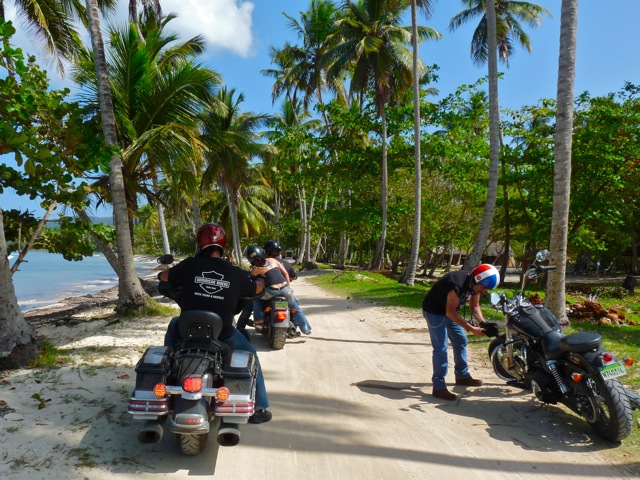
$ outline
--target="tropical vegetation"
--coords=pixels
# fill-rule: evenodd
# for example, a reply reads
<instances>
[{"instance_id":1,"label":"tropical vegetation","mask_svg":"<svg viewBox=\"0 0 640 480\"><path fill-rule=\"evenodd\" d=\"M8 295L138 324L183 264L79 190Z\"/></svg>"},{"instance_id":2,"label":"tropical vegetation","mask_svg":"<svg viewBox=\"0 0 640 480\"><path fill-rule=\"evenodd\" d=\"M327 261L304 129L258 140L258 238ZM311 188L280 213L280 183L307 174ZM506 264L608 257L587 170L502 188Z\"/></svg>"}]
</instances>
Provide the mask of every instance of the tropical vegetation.
<instances>
[{"instance_id":1,"label":"tropical vegetation","mask_svg":"<svg viewBox=\"0 0 640 480\"><path fill-rule=\"evenodd\" d=\"M497 72L492 60L487 77L436 100L439 72L446 72L447 65L429 65L415 56L419 43L438 40L440 34L417 20L420 10L427 19L437 6L425 0L310 0L297 15L286 15L297 41L272 47L273 67L260 72L273 79L274 115L244 110L243 95L199 59L205 48L201 37L186 39L165 33L172 16L163 16L159 2L144 2L140 14L133 0L131 24L105 27L107 41L102 41L98 7L111 4L87 0L88 10L64 11L59 56L69 60L69 77L81 87L79 96L51 90L34 57L25 58L10 45L14 27L0 19L2 42L0 93L0 154L13 154L19 167L0 165L0 191L10 188L40 200L52 213L59 204L68 207L55 219L61 227L53 232L26 212L0 211L0 265L9 252L35 245L78 258L97 247L106 252L121 280L121 308L142 308L148 299L135 278L131 253L188 255L193 251L192 235L203 222L221 222L229 234L229 257L241 265L245 248L274 237L307 268L324 261L342 269L351 267L396 272L403 284L412 285L416 276L433 275L437 268L459 268L467 258L496 262L505 269L526 262L537 249L550 246L553 216L561 220L553 192L571 183L565 223L557 223L566 239L551 248L569 272L637 272L640 171L640 87L628 82L606 96L576 95L566 80L573 60L569 55L558 77L564 96L500 111L496 92ZM528 2L464 0L461 14L451 20L452 29L471 19L481 19L472 41L472 59L481 63L495 55L506 62L516 46L530 47L526 29L539 25L547 11ZM88 214L96 204L112 204L116 228L91 225ZM91 25L91 45L83 45L69 23L76 17ZM20 322L19 311L2 309L4 322ZM33 115L59 119L45 131ZM3 285L11 284L12 267L0 268ZM560 160L573 168L555 181ZM4 287L0 296L1 305L16 304ZM573 124L566 128L567 100L573 109Z\"/></svg>"}]
</instances>

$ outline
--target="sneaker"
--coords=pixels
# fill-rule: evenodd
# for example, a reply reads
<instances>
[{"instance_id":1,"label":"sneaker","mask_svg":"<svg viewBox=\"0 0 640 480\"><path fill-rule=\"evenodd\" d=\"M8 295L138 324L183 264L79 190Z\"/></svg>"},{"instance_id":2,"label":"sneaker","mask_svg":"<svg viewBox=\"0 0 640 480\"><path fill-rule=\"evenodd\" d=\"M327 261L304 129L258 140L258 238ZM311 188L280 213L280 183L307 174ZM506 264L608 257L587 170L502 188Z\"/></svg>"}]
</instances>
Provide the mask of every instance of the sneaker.
<instances>
[{"instance_id":1,"label":"sneaker","mask_svg":"<svg viewBox=\"0 0 640 480\"><path fill-rule=\"evenodd\" d=\"M456 378L455 383L456 385L471 386L475 387L483 385L483 381L479 379L475 379L471 377L467 377L465 378Z\"/></svg>"},{"instance_id":2,"label":"sneaker","mask_svg":"<svg viewBox=\"0 0 640 480\"><path fill-rule=\"evenodd\" d=\"M453 401L457 399L457 395L453 393L448 391L449 390L445 388L443 389L436 389L434 388L432 392L433 396L440 399L449 401Z\"/></svg>"},{"instance_id":3,"label":"sneaker","mask_svg":"<svg viewBox=\"0 0 640 480\"><path fill-rule=\"evenodd\" d=\"M259 409L249 418L248 422L254 424L259 424L269 422L272 418L272 413L265 409Z\"/></svg>"}]
</instances>

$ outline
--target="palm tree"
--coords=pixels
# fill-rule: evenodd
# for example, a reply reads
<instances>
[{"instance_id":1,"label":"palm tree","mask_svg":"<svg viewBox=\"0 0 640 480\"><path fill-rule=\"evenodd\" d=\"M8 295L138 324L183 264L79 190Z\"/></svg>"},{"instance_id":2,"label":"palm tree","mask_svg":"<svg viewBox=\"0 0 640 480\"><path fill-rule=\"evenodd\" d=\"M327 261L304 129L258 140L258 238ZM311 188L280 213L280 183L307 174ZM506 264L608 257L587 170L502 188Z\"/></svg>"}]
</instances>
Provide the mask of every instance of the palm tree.
<instances>
[{"instance_id":1,"label":"palm tree","mask_svg":"<svg viewBox=\"0 0 640 480\"><path fill-rule=\"evenodd\" d=\"M488 63L490 123L490 147L489 180L483 218L472 251L466 258L464 268L469 269L478 264L487 242L494 214L497 196L499 163L499 152L501 139L498 88L497 56L499 51L501 61L507 65L509 58L513 53L515 40L530 52L530 40L519 22L523 21L532 26L539 26L542 21L542 16L549 13L545 8L530 3L512 0L499 0L496 4L495 0L461 0L468 8L451 19L449 26L450 30L454 30L473 18L480 17L480 22L474 32L471 45L471 57L476 64Z\"/></svg>"},{"instance_id":2,"label":"palm tree","mask_svg":"<svg viewBox=\"0 0 640 480\"><path fill-rule=\"evenodd\" d=\"M570 199L571 155L573 123L573 111L576 59L578 0L563 0L561 8L561 21L560 48L558 71L556 129L555 134L554 191L550 247L551 256L549 261L558 268L549 272L546 303L563 325L568 324L565 305L565 286L567 238Z\"/></svg>"},{"instance_id":3,"label":"palm tree","mask_svg":"<svg viewBox=\"0 0 640 480\"><path fill-rule=\"evenodd\" d=\"M346 72L350 74L350 98L353 92L363 93L372 88L376 110L381 120L381 187L380 191L381 207L381 231L377 242L375 258L371 266L372 269L380 269L383 263L387 226L387 190L388 186L387 165L387 123L385 107L392 97L405 89L412 81L412 51L406 46L411 43L412 31L411 27L401 26L402 15L409 4L407 0L358 0L357 2L345 1L342 6L343 16L337 22L337 34L339 42L326 54L332 63L328 71L328 78L341 78ZM421 40L437 38L439 34L433 30L425 27L418 27L416 36ZM419 61L420 72L424 71L424 63Z\"/></svg>"},{"instance_id":4,"label":"palm tree","mask_svg":"<svg viewBox=\"0 0 640 480\"><path fill-rule=\"evenodd\" d=\"M414 221L411 248L409 260L399 282L400 283L413 286L415 279L415 275L417 267L420 243L421 221L421 192L422 188L421 179L421 142L420 119L420 94L419 81L420 75L418 59L419 59L417 23L417 11L418 7L422 8L427 18L431 17L432 9L432 4L431 0L411 0L412 38L413 62L412 69L413 91L414 121L414 166L415 170L414 195Z\"/></svg>"},{"instance_id":5,"label":"palm tree","mask_svg":"<svg viewBox=\"0 0 640 480\"><path fill-rule=\"evenodd\" d=\"M242 250L240 240L240 231L238 223L238 206L242 187L248 184L250 160L255 156L260 155L266 148L265 144L259 142L260 138L256 130L265 125L269 117L264 114L256 114L241 111L240 106L244 99L242 94L236 95L235 89L228 90L223 87L218 94L218 101L226 107L222 113L219 109L205 111L202 117L202 125L203 139L207 147L207 166L203 176L202 183L203 189L218 184L224 192L226 197L232 231L234 250L238 264L242 263Z\"/></svg>"},{"instance_id":6,"label":"palm tree","mask_svg":"<svg viewBox=\"0 0 640 480\"><path fill-rule=\"evenodd\" d=\"M112 56L109 67L118 135L123 152L123 168L129 223L132 232L133 214L137 207L139 195L146 196L148 203L159 204L158 179L163 169L168 171L183 170L194 174L203 146L199 137L197 117L204 108L223 108L212 94L222 81L219 74L196 63L192 58L204 50L202 38L197 36L179 44L177 37L162 33L165 27L175 16L168 16L163 19L159 26L153 21L142 25L145 41L141 42L132 23L122 30L110 30ZM84 50L77 64L74 79L85 88L88 102L95 102L97 91L94 70L94 59L91 52ZM168 245L163 245L164 250L169 250Z\"/></svg>"},{"instance_id":7,"label":"palm tree","mask_svg":"<svg viewBox=\"0 0 640 480\"><path fill-rule=\"evenodd\" d=\"M162 14L162 9L159 0L129 0L129 20L134 24L138 37L141 42L144 42L144 35L140 26L140 20L138 12L138 2L140 1L143 7L143 15L147 22L150 20L160 26L163 15Z\"/></svg>"},{"instance_id":8,"label":"palm tree","mask_svg":"<svg viewBox=\"0 0 640 480\"><path fill-rule=\"evenodd\" d=\"M125 311L133 307L145 305L148 297L141 285L135 270L131 237L128 221L125 187L120 154L114 153L111 158L110 165L110 183L113 206L119 264L119 289L117 311ZM97 80L100 109L102 120L103 134L107 145L113 148L113 152L119 152L115 116L109 79L108 65L106 61L101 29L97 0L86 0L86 4L92 45L95 58L95 69Z\"/></svg>"}]
</instances>

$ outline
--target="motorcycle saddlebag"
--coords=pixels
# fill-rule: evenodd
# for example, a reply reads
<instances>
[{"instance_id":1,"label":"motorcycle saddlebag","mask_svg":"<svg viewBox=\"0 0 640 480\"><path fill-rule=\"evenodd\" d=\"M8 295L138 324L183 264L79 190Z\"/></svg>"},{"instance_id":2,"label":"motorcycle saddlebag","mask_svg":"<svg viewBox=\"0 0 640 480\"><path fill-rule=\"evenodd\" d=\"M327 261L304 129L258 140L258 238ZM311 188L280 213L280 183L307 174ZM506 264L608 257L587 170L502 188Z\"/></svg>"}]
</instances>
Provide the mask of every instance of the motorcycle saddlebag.
<instances>
[{"instance_id":1,"label":"motorcycle saddlebag","mask_svg":"<svg viewBox=\"0 0 640 480\"><path fill-rule=\"evenodd\" d=\"M254 387L257 365L255 357L252 352L241 350L234 350L231 354L226 356L223 368L224 385L234 394L242 395L248 398L251 397Z\"/></svg>"},{"instance_id":2,"label":"motorcycle saddlebag","mask_svg":"<svg viewBox=\"0 0 640 480\"><path fill-rule=\"evenodd\" d=\"M548 332L554 330L560 330L557 321L550 311L545 306L530 306L520 307L518 314L511 318L510 323L518 332L535 339L540 340Z\"/></svg>"},{"instance_id":3,"label":"motorcycle saddlebag","mask_svg":"<svg viewBox=\"0 0 640 480\"><path fill-rule=\"evenodd\" d=\"M155 385L159 383L166 383L166 379L171 367L170 365L172 348L167 346L154 346L148 348L142 357L138 362L135 368L136 374L136 391L152 391Z\"/></svg>"}]
</instances>

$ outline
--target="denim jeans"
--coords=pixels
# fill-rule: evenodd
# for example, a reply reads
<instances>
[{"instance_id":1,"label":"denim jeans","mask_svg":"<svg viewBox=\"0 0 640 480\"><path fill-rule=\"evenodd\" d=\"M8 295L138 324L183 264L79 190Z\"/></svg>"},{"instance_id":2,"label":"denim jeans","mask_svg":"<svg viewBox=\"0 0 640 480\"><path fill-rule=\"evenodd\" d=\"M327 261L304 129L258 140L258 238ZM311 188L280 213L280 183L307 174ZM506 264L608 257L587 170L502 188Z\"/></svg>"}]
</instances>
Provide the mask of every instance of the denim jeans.
<instances>
[{"instance_id":1,"label":"denim jeans","mask_svg":"<svg viewBox=\"0 0 640 480\"><path fill-rule=\"evenodd\" d=\"M290 311L291 310L295 309L295 313L291 316L292 323L300 329L304 334L308 335L312 329L306 317L300 308L291 288L287 285L279 289L265 288L265 294L259 299L254 300L254 320L264 320L262 300L267 300L279 295L286 296Z\"/></svg>"},{"instance_id":2,"label":"denim jeans","mask_svg":"<svg viewBox=\"0 0 640 480\"><path fill-rule=\"evenodd\" d=\"M462 327L445 316L429 313L423 310L423 315L426 319L433 349L432 357L433 371L432 382L433 388L438 390L446 388L446 377L448 370L448 340L450 340L453 348L455 369L455 378L465 378L470 377L467 353L467 346L468 342L466 332Z\"/></svg>"},{"instance_id":3,"label":"denim jeans","mask_svg":"<svg viewBox=\"0 0 640 480\"><path fill-rule=\"evenodd\" d=\"M248 351L253 353L255 357L257 365L256 386L256 410L268 408L269 404L263 373L260 364L255 347L235 328L232 336L222 342L228 345L231 349ZM174 347L180 338L178 331L177 324L179 317L174 317L169 324L165 336L164 345Z\"/></svg>"}]
</instances>

